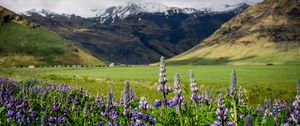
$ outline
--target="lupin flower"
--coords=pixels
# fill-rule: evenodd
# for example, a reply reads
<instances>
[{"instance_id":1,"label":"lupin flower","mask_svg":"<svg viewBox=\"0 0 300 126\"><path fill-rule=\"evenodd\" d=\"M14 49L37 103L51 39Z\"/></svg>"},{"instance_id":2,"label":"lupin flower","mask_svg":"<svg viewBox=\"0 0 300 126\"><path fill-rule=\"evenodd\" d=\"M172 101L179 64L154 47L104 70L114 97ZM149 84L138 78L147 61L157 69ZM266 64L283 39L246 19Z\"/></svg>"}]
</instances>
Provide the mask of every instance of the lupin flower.
<instances>
[{"instance_id":1,"label":"lupin flower","mask_svg":"<svg viewBox=\"0 0 300 126\"><path fill-rule=\"evenodd\" d=\"M196 82L194 78L194 74L193 74L192 70L190 70L189 75L191 89L192 93L197 93L198 92L198 88Z\"/></svg>"},{"instance_id":2,"label":"lupin flower","mask_svg":"<svg viewBox=\"0 0 300 126\"><path fill-rule=\"evenodd\" d=\"M275 114L279 114L277 113L281 112L281 105L279 100L275 99L273 104L272 111L272 115L275 116L277 115Z\"/></svg>"},{"instance_id":3,"label":"lupin flower","mask_svg":"<svg viewBox=\"0 0 300 126\"><path fill-rule=\"evenodd\" d=\"M194 78L194 75L192 71L190 69L189 74L190 86L191 92L191 96L190 98L194 103L195 106L198 102L198 94L197 96L198 88L196 82Z\"/></svg>"},{"instance_id":4,"label":"lupin flower","mask_svg":"<svg viewBox=\"0 0 300 126\"><path fill-rule=\"evenodd\" d=\"M244 126L253 126L253 122L252 117L251 115L247 115L245 118L244 122Z\"/></svg>"},{"instance_id":5,"label":"lupin flower","mask_svg":"<svg viewBox=\"0 0 300 126\"><path fill-rule=\"evenodd\" d=\"M124 108L128 108L131 101L130 98L130 86L128 82L125 82L124 84L124 88L120 98L120 99L121 106L122 104Z\"/></svg>"},{"instance_id":6,"label":"lupin flower","mask_svg":"<svg viewBox=\"0 0 300 126\"><path fill-rule=\"evenodd\" d=\"M266 99L264 101L264 109L266 109L270 107L270 100Z\"/></svg>"},{"instance_id":7,"label":"lupin flower","mask_svg":"<svg viewBox=\"0 0 300 126\"><path fill-rule=\"evenodd\" d=\"M59 125L60 124L64 124L65 122L65 118L63 117L58 117L57 121Z\"/></svg>"},{"instance_id":8,"label":"lupin flower","mask_svg":"<svg viewBox=\"0 0 300 126\"><path fill-rule=\"evenodd\" d=\"M167 87L166 85L167 81L166 74L166 70L164 57L161 57L160 62L160 70L159 77L158 81L161 85L157 87L157 91L162 92L164 100L163 98L164 104L164 105L168 105L167 102L168 104L166 96L172 91L172 87L171 86Z\"/></svg>"},{"instance_id":9,"label":"lupin flower","mask_svg":"<svg viewBox=\"0 0 300 126\"><path fill-rule=\"evenodd\" d=\"M168 105L172 107L175 106L176 106L177 110L176 108L177 112L181 111L179 110L181 105L186 103L186 102L182 94L181 95L181 91L180 78L178 73L176 73L174 79L174 85L175 95L171 101L172 102Z\"/></svg>"},{"instance_id":10,"label":"lupin flower","mask_svg":"<svg viewBox=\"0 0 300 126\"><path fill-rule=\"evenodd\" d=\"M230 96L235 99L237 94L236 91L236 84L237 86L236 81L236 73L235 68L232 72L231 76L230 87Z\"/></svg>"},{"instance_id":11,"label":"lupin flower","mask_svg":"<svg viewBox=\"0 0 300 126\"><path fill-rule=\"evenodd\" d=\"M167 81L166 74L165 62L164 57L161 57L160 60L160 69L159 80L158 80L160 84L161 82L161 84L164 88L164 84L165 85Z\"/></svg>"},{"instance_id":12,"label":"lupin flower","mask_svg":"<svg viewBox=\"0 0 300 126\"><path fill-rule=\"evenodd\" d=\"M163 88L160 86L158 86L157 89L158 92L163 92Z\"/></svg>"},{"instance_id":13,"label":"lupin flower","mask_svg":"<svg viewBox=\"0 0 300 126\"><path fill-rule=\"evenodd\" d=\"M180 78L178 73L176 73L174 79L174 90L176 95L181 95L181 91Z\"/></svg>"},{"instance_id":14,"label":"lupin flower","mask_svg":"<svg viewBox=\"0 0 300 126\"><path fill-rule=\"evenodd\" d=\"M154 105L156 107L158 107L162 105L162 101L160 100L155 100Z\"/></svg>"},{"instance_id":15,"label":"lupin flower","mask_svg":"<svg viewBox=\"0 0 300 126\"><path fill-rule=\"evenodd\" d=\"M97 126L100 126L104 123L102 121L98 120L97 122Z\"/></svg>"},{"instance_id":16,"label":"lupin flower","mask_svg":"<svg viewBox=\"0 0 300 126\"><path fill-rule=\"evenodd\" d=\"M266 118L270 116L271 114L272 116L272 112L270 110L270 99L265 99L264 102L264 107L265 111L264 114L264 118Z\"/></svg>"},{"instance_id":17,"label":"lupin flower","mask_svg":"<svg viewBox=\"0 0 300 126\"><path fill-rule=\"evenodd\" d=\"M59 111L60 109L59 102L58 104L57 98L55 98L53 107L52 108L53 111Z\"/></svg>"},{"instance_id":18,"label":"lupin flower","mask_svg":"<svg viewBox=\"0 0 300 126\"><path fill-rule=\"evenodd\" d=\"M208 104L211 102L212 98L212 92L210 92L207 88L204 96L205 103Z\"/></svg>"},{"instance_id":19,"label":"lupin flower","mask_svg":"<svg viewBox=\"0 0 300 126\"><path fill-rule=\"evenodd\" d=\"M227 118L228 110L225 105L224 99L221 93L220 95L219 93L218 106L215 112L215 113L217 117L214 122L215 123L211 124L211 126L215 126L234 125L234 122L232 125L232 122L228 121L227 123Z\"/></svg>"},{"instance_id":20,"label":"lupin flower","mask_svg":"<svg viewBox=\"0 0 300 126\"><path fill-rule=\"evenodd\" d=\"M104 104L103 96L102 99L100 99L99 92L98 92L96 97L94 101L94 102L98 107L102 107Z\"/></svg>"},{"instance_id":21,"label":"lupin flower","mask_svg":"<svg viewBox=\"0 0 300 126\"><path fill-rule=\"evenodd\" d=\"M290 115L289 119L290 121L296 123L294 124L299 125L300 123L300 95L297 95L295 99L296 100L292 102L293 110L293 111Z\"/></svg>"},{"instance_id":22,"label":"lupin flower","mask_svg":"<svg viewBox=\"0 0 300 126\"><path fill-rule=\"evenodd\" d=\"M107 102L105 110L105 115L106 115L108 120L114 121L118 118L118 114L114 109L113 98L114 94L113 96L113 90L111 90L108 92L107 101Z\"/></svg>"},{"instance_id":23,"label":"lupin flower","mask_svg":"<svg viewBox=\"0 0 300 126\"><path fill-rule=\"evenodd\" d=\"M48 120L49 122L50 123L54 123L52 124L56 123L56 118L52 116L50 116Z\"/></svg>"},{"instance_id":24,"label":"lupin flower","mask_svg":"<svg viewBox=\"0 0 300 126\"><path fill-rule=\"evenodd\" d=\"M146 111L149 107L149 106L147 102L145 97L141 97L139 105L139 108L144 111Z\"/></svg>"},{"instance_id":25,"label":"lupin flower","mask_svg":"<svg viewBox=\"0 0 300 126\"><path fill-rule=\"evenodd\" d=\"M86 120L88 116L88 112L87 103L86 103L83 110L83 116Z\"/></svg>"},{"instance_id":26,"label":"lupin flower","mask_svg":"<svg viewBox=\"0 0 300 126\"><path fill-rule=\"evenodd\" d=\"M240 85L238 95L238 103L240 104L244 104L244 96L243 92L244 94L244 90Z\"/></svg>"},{"instance_id":27,"label":"lupin flower","mask_svg":"<svg viewBox=\"0 0 300 126\"><path fill-rule=\"evenodd\" d=\"M226 96L230 96L230 88L227 87L226 90Z\"/></svg>"},{"instance_id":28,"label":"lupin flower","mask_svg":"<svg viewBox=\"0 0 300 126\"><path fill-rule=\"evenodd\" d=\"M261 105L259 103L256 109L257 113L260 114L262 113L263 109Z\"/></svg>"},{"instance_id":29,"label":"lupin flower","mask_svg":"<svg viewBox=\"0 0 300 126\"><path fill-rule=\"evenodd\" d=\"M12 118L14 115L14 111L12 110L8 110L5 115L7 118Z\"/></svg>"}]
</instances>

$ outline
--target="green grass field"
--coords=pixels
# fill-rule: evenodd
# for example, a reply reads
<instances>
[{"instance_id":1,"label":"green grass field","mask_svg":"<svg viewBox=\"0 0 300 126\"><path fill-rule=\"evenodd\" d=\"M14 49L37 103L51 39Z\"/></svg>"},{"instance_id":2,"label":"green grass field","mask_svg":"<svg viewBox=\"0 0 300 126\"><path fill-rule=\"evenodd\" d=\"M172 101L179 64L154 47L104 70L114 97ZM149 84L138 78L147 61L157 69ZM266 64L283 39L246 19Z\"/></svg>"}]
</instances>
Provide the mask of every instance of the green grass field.
<instances>
[{"instance_id":1,"label":"green grass field","mask_svg":"<svg viewBox=\"0 0 300 126\"><path fill-rule=\"evenodd\" d=\"M238 86L244 87L247 91L246 95L248 100L251 104L262 103L264 98L276 98L288 100L294 97L296 93L295 86L296 88L296 80L300 78L300 65L285 65L263 66L254 65L252 66L233 66L221 65L219 66L167 66L167 70L168 84L172 83L175 71L179 73L181 77L181 82L185 88L186 97L189 97L189 89L188 74L189 70L193 70L199 88L202 92L207 88L215 93L222 92L224 93L230 82L230 75L232 70L235 69L237 73L237 80ZM143 65L138 67L125 67L103 68L49 68L27 69L23 68L15 69L0 69L0 76L6 77L18 80L31 79L40 79L49 81L62 82L79 87L79 86L89 90L94 96L98 91L102 94L106 94L110 88L114 88L117 97L119 96L123 88L123 83L128 80L134 87L138 97L145 96L152 100L161 97L156 91L159 68L156 66L147 67Z\"/></svg>"}]
</instances>

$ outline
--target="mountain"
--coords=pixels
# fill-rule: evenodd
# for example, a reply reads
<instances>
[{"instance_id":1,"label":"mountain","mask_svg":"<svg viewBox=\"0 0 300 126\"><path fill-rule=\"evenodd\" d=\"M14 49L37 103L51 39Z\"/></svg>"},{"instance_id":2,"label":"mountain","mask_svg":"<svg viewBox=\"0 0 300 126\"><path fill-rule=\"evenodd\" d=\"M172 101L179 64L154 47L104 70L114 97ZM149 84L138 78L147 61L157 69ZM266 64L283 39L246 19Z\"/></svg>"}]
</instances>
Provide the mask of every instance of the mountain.
<instances>
[{"instance_id":1,"label":"mountain","mask_svg":"<svg viewBox=\"0 0 300 126\"><path fill-rule=\"evenodd\" d=\"M158 61L160 56L171 57L181 53L193 47L200 41L209 36L223 24L239 13L246 9L249 5L245 3L229 6L228 5L224 6L222 11L217 11L209 8L203 9L182 8L170 7L160 4L151 3L145 4L134 4L132 3L125 6L116 6L103 10L93 10L95 17L84 18L73 14L58 14L45 10L39 11L35 10L22 13L25 17L38 24L44 26L61 35L68 40L75 42L75 44L87 50L100 59L105 61L128 64L145 64Z\"/></svg>"},{"instance_id":2,"label":"mountain","mask_svg":"<svg viewBox=\"0 0 300 126\"><path fill-rule=\"evenodd\" d=\"M57 34L48 30L47 29L29 21L9 10L5 8L0 6L0 66L10 66L15 65L19 66L26 65L41 65L64 64L80 64L99 65L103 65L103 62L100 61L86 52L80 49L69 41L66 40Z\"/></svg>"},{"instance_id":3,"label":"mountain","mask_svg":"<svg viewBox=\"0 0 300 126\"><path fill-rule=\"evenodd\" d=\"M300 62L300 2L297 0L267 0L252 6L226 23L212 35L193 48L179 55L169 59L169 63L176 64L229 64L227 63L236 64L284 64L288 63L299 64Z\"/></svg>"}]
</instances>

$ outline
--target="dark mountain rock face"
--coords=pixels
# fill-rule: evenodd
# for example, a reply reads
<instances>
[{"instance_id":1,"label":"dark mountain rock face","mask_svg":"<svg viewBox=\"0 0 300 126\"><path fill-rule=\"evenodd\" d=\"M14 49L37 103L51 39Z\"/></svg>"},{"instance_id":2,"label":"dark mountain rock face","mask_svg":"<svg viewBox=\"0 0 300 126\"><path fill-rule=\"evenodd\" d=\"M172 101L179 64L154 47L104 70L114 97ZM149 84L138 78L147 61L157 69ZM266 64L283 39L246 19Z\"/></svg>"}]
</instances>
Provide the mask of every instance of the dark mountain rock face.
<instances>
[{"instance_id":1,"label":"dark mountain rock face","mask_svg":"<svg viewBox=\"0 0 300 126\"><path fill-rule=\"evenodd\" d=\"M68 15L48 14L44 16L34 13L25 17L32 21L46 27L68 39L90 52L99 59L111 62L130 64L145 64L158 61L160 56L171 57L183 52L191 48L196 45L202 40L206 38L216 31L221 25L229 20L239 13L246 9L249 5L244 5L235 9L224 12L214 12L200 11L188 14L184 13L170 13L167 15L164 13L138 13L130 15L124 18L109 18L104 22L101 23L100 17L84 18L74 15Z\"/></svg>"}]
</instances>

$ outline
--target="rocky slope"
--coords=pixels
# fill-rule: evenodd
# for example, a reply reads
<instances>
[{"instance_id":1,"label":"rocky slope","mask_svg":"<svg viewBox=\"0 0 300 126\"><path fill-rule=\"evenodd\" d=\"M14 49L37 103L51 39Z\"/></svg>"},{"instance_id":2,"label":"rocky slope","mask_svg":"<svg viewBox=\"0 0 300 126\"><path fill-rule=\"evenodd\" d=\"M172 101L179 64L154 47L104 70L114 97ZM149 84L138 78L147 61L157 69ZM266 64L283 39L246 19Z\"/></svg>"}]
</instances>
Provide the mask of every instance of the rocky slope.
<instances>
[{"instance_id":1,"label":"rocky slope","mask_svg":"<svg viewBox=\"0 0 300 126\"><path fill-rule=\"evenodd\" d=\"M169 61L175 64L188 63L192 61L199 64L222 63L247 64L251 64L255 63L262 64L287 63L300 63L300 47L299 49L300 41L300 2L297 0L266 0L253 6L252 6L225 24L212 35L190 50L171 59Z\"/></svg>"}]
</instances>

